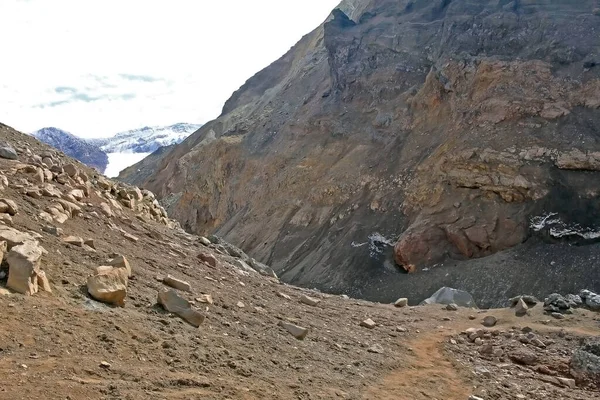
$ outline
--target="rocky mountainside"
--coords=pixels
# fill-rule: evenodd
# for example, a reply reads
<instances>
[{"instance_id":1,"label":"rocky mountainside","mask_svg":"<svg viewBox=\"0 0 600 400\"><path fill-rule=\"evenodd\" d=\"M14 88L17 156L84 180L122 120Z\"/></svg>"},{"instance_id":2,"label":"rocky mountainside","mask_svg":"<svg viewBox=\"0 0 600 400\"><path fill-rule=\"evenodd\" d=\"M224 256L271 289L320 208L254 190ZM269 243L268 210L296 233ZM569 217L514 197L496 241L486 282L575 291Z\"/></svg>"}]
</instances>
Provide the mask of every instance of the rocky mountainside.
<instances>
[{"instance_id":1,"label":"rocky mountainside","mask_svg":"<svg viewBox=\"0 0 600 400\"><path fill-rule=\"evenodd\" d=\"M568 291L589 280L600 289L593 261L598 259L600 203L600 68L600 9L597 1L356 0L343 2L325 23L304 37L284 56L250 79L225 104L222 115L164 155L152 174L123 172L121 179L152 189L187 230L199 233L217 233L275 269L287 282L390 301L390 287L410 291L413 296L425 296L440 281L483 294L492 288L501 293L531 289L541 296L559 288ZM416 273L410 276L402 274L402 269Z\"/></svg>"},{"instance_id":2,"label":"rocky mountainside","mask_svg":"<svg viewBox=\"0 0 600 400\"><path fill-rule=\"evenodd\" d=\"M87 165L96 169L103 173L108 163L108 158L106 153L98 146L61 129L51 127L47 127L39 130L31 134L39 140L82 162Z\"/></svg>"},{"instance_id":3,"label":"rocky mountainside","mask_svg":"<svg viewBox=\"0 0 600 400\"><path fill-rule=\"evenodd\" d=\"M379 304L281 284L270 269L216 236L202 237L186 233L167 214L151 192L111 180L33 138L0 124L0 308L3 317L0 332L0 400L19 399L255 399L447 399L452 400L533 399L587 400L600 398L600 344L597 339L600 296L587 290L565 296L553 293L541 304L532 295L505 299L509 309L479 310L460 306L466 299L446 287L433 305L411 307L412 299L400 298L393 304Z\"/></svg>"},{"instance_id":4,"label":"rocky mountainside","mask_svg":"<svg viewBox=\"0 0 600 400\"><path fill-rule=\"evenodd\" d=\"M170 146L179 143L203 126L199 124L179 123L174 125L166 126L145 127L118 133L112 137L104 139L92 139L91 142L101 147L104 152L111 153L127 152L140 153L151 153L164 146Z\"/></svg>"}]
</instances>

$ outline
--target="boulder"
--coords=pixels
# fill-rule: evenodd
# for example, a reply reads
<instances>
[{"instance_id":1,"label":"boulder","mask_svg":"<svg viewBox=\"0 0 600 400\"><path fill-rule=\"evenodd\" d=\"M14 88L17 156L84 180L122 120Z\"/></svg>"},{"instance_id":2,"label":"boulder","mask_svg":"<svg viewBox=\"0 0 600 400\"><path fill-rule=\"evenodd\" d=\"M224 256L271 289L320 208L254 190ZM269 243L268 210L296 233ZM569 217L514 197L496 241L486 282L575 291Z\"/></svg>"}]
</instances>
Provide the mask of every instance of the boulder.
<instances>
[{"instance_id":1,"label":"boulder","mask_svg":"<svg viewBox=\"0 0 600 400\"><path fill-rule=\"evenodd\" d=\"M487 316L483 318L482 324L483 326L488 327L492 327L496 325L498 320L497 319L496 317L492 316Z\"/></svg>"},{"instance_id":2,"label":"boulder","mask_svg":"<svg viewBox=\"0 0 600 400\"><path fill-rule=\"evenodd\" d=\"M1 222L7 225L12 225L13 221L12 222L12 218L9 214L5 213L0 213L0 222Z\"/></svg>"},{"instance_id":3,"label":"boulder","mask_svg":"<svg viewBox=\"0 0 600 400\"><path fill-rule=\"evenodd\" d=\"M176 289L188 292L191 292L191 287L189 283L171 276L167 275L164 279L163 277L163 283L167 285Z\"/></svg>"},{"instance_id":4,"label":"boulder","mask_svg":"<svg viewBox=\"0 0 600 400\"><path fill-rule=\"evenodd\" d=\"M85 194L83 190L79 189L74 189L69 192L69 195L79 201L83 200L85 198Z\"/></svg>"},{"instance_id":5,"label":"boulder","mask_svg":"<svg viewBox=\"0 0 600 400\"><path fill-rule=\"evenodd\" d=\"M533 351L526 349L519 349L509 354L509 358L514 362L523 365L535 365L538 361L538 357Z\"/></svg>"},{"instance_id":6,"label":"boulder","mask_svg":"<svg viewBox=\"0 0 600 400\"><path fill-rule=\"evenodd\" d=\"M307 335L309 331L307 328L304 328L288 322L283 321L279 321L278 325L283 328L291 334L297 339L300 340L304 340Z\"/></svg>"},{"instance_id":7,"label":"boulder","mask_svg":"<svg viewBox=\"0 0 600 400\"><path fill-rule=\"evenodd\" d=\"M199 312L199 311L192 307L188 301L181 297L173 290L158 292L158 303L164 307L169 312L176 314L187 322L196 327L198 327L203 323L205 316Z\"/></svg>"},{"instance_id":8,"label":"boulder","mask_svg":"<svg viewBox=\"0 0 600 400\"><path fill-rule=\"evenodd\" d=\"M107 217L113 217L114 215L110 206L106 203L101 203L100 205L100 209L103 214Z\"/></svg>"},{"instance_id":9,"label":"boulder","mask_svg":"<svg viewBox=\"0 0 600 400\"><path fill-rule=\"evenodd\" d=\"M394 304L394 306L399 308L406 307L408 304L408 299L406 298L399 298Z\"/></svg>"},{"instance_id":10,"label":"boulder","mask_svg":"<svg viewBox=\"0 0 600 400\"><path fill-rule=\"evenodd\" d=\"M208 247L209 246L212 244L207 238L200 236L198 240L201 244Z\"/></svg>"},{"instance_id":11,"label":"boulder","mask_svg":"<svg viewBox=\"0 0 600 400\"><path fill-rule=\"evenodd\" d=\"M515 315L521 317L521 316L525 316L528 312L529 307L527 305L523 298L520 298L515 306Z\"/></svg>"},{"instance_id":12,"label":"boulder","mask_svg":"<svg viewBox=\"0 0 600 400\"><path fill-rule=\"evenodd\" d=\"M8 288L20 293L28 295L32 295L38 292L38 277L40 273L40 262L43 254L43 250L36 241L27 241L22 244L12 247L7 256L7 262L9 266L9 272L7 284Z\"/></svg>"},{"instance_id":13,"label":"boulder","mask_svg":"<svg viewBox=\"0 0 600 400\"><path fill-rule=\"evenodd\" d=\"M62 192L57 188L53 185L48 183L42 187L41 192L42 190L42 195L47 197L60 198L62 197Z\"/></svg>"},{"instance_id":14,"label":"boulder","mask_svg":"<svg viewBox=\"0 0 600 400\"><path fill-rule=\"evenodd\" d=\"M374 329L376 327L376 323L371 319L370 318L365 320L360 323L360 326L370 329Z\"/></svg>"},{"instance_id":15,"label":"boulder","mask_svg":"<svg viewBox=\"0 0 600 400\"><path fill-rule=\"evenodd\" d=\"M109 268L101 267L97 269L96 274L88 277L87 284L88 293L95 299L102 302L119 306L124 308L127 291L127 271L122 268Z\"/></svg>"},{"instance_id":16,"label":"boulder","mask_svg":"<svg viewBox=\"0 0 600 400\"><path fill-rule=\"evenodd\" d=\"M584 384L588 384L590 383L597 386L600 385L600 340L596 339L583 345L574 351L570 361L570 371L572 376L576 379L577 383Z\"/></svg>"},{"instance_id":17,"label":"boulder","mask_svg":"<svg viewBox=\"0 0 600 400\"><path fill-rule=\"evenodd\" d=\"M70 217L74 217L79 215L83 212L82 211L81 207L76 204L72 202L60 199L57 199L56 202L61 205L64 210L70 214Z\"/></svg>"},{"instance_id":18,"label":"boulder","mask_svg":"<svg viewBox=\"0 0 600 400\"><path fill-rule=\"evenodd\" d=\"M82 238L74 236L68 236L64 238L63 237L63 242L80 247L82 247L84 243L84 241Z\"/></svg>"},{"instance_id":19,"label":"boulder","mask_svg":"<svg viewBox=\"0 0 600 400\"><path fill-rule=\"evenodd\" d=\"M35 241L35 237L31 234L22 232L10 227L4 225L0 225L0 241L6 241L8 249L9 250L14 246L20 245L28 241Z\"/></svg>"},{"instance_id":20,"label":"boulder","mask_svg":"<svg viewBox=\"0 0 600 400\"><path fill-rule=\"evenodd\" d=\"M5 159L16 160L18 159L18 156L16 150L11 146L5 143L1 144L0 145L0 157Z\"/></svg>"},{"instance_id":21,"label":"boulder","mask_svg":"<svg viewBox=\"0 0 600 400\"><path fill-rule=\"evenodd\" d=\"M12 216L16 215L18 212L18 207L16 203L12 200L2 198L4 199L0 199L0 213L7 213Z\"/></svg>"},{"instance_id":22,"label":"boulder","mask_svg":"<svg viewBox=\"0 0 600 400\"><path fill-rule=\"evenodd\" d=\"M109 260L108 264L116 268L124 268L127 272L128 277L130 277L133 275L132 270L132 268L125 256L121 255L118 255L110 260Z\"/></svg>"},{"instance_id":23,"label":"boulder","mask_svg":"<svg viewBox=\"0 0 600 400\"><path fill-rule=\"evenodd\" d=\"M65 164L63 167L63 171L70 177L73 178L78 174L78 170L76 166L74 164L70 163L69 164Z\"/></svg>"}]
</instances>

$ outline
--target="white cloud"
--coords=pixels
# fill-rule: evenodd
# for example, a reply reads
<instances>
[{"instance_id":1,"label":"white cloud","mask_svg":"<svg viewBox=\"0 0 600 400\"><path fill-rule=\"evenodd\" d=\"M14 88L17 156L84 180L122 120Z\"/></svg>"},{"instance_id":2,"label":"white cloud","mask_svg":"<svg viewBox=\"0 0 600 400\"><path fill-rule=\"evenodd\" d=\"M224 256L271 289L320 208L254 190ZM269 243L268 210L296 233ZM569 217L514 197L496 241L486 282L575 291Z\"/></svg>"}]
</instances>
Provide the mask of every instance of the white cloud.
<instances>
[{"instance_id":1,"label":"white cloud","mask_svg":"<svg viewBox=\"0 0 600 400\"><path fill-rule=\"evenodd\" d=\"M278 0L222 0L218 1L176 0L0 0L0 7L3 60L0 64L0 121L27 132L46 126L56 126L81 136L98 137L146 125L168 124L178 122L206 122L219 114L225 100L251 76L281 56L303 36L323 21L340 0L305 0L301 2Z\"/></svg>"}]
</instances>

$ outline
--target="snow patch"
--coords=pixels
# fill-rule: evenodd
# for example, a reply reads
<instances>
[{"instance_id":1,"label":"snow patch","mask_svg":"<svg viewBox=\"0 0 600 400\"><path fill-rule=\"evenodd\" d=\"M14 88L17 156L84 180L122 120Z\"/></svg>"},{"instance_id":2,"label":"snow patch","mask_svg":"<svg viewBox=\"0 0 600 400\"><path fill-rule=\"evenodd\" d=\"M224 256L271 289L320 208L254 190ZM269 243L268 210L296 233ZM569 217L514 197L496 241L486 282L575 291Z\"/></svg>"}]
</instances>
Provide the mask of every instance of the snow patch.
<instances>
[{"instance_id":1,"label":"snow patch","mask_svg":"<svg viewBox=\"0 0 600 400\"><path fill-rule=\"evenodd\" d=\"M578 236L584 239L591 240L600 238L600 229L595 229L587 227L583 227L579 224L570 224L566 223L559 218L557 213L548 213L543 215L531 218L530 223L530 228L537 232L547 230L552 237L559 238Z\"/></svg>"},{"instance_id":2,"label":"snow patch","mask_svg":"<svg viewBox=\"0 0 600 400\"><path fill-rule=\"evenodd\" d=\"M105 171L104 175L111 178L117 177L122 170L142 160L151 153L143 153L121 152L114 153L108 153L108 164Z\"/></svg>"},{"instance_id":3,"label":"snow patch","mask_svg":"<svg viewBox=\"0 0 600 400\"><path fill-rule=\"evenodd\" d=\"M368 236L368 241L361 243L352 242L351 246L355 248L362 247L368 245L370 257L375 258L384 252L386 247L393 247L396 243L392 240L387 238L381 234L376 232Z\"/></svg>"}]
</instances>

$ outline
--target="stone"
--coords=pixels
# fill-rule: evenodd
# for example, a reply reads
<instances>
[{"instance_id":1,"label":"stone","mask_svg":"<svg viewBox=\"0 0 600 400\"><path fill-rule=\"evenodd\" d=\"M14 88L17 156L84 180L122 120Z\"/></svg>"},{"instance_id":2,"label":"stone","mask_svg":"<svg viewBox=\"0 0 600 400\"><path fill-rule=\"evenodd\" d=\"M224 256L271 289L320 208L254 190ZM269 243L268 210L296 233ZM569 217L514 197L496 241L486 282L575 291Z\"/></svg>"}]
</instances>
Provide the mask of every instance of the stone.
<instances>
[{"instance_id":1,"label":"stone","mask_svg":"<svg viewBox=\"0 0 600 400\"><path fill-rule=\"evenodd\" d=\"M84 241L82 238L74 236L68 236L64 238L63 237L63 242L80 247L82 247L84 243Z\"/></svg>"},{"instance_id":2,"label":"stone","mask_svg":"<svg viewBox=\"0 0 600 400\"><path fill-rule=\"evenodd\" d=\"M197 302L204 303L212 305L214 304L212 296L209 294L202 294L201 296L195 299Z\"/></svg>"},{"instance_id":3,"label":"stone","mask_svg":"<svg viewBox=\"0 0 600 400\"><path fill-rule=\"evenodd\" d=\"M487 316L483 318L482 324L483 326L488 327L492 327L496 325L498 320L497 319L496 317L492 316Z\"/></svg>"},{"instance_id":4,"label":"stone","mask_svg":"<svg viewBox=\"0 0 600 400\"><path fill-rule=\"evenodd\" d=\"M114 216L113 212L110 206L106 203L101 203L100 205L100 209L103 214L107 217L109 217L109 218Z\"/></svg>"},{"instance_id":5,"label":"stone","mask_svg":"<svg viewBox=\"0 0 600 400\"><path fill-rule=\"evenodd\" d=\"M31 197L35 199L40 199L42 196L41 190L38 188L29 188L28 190L27 188L25 194L29 197Z\"/></svg>"},{"instance_id":6,"label":"stone","mask_svg":"<svg viewBox=\"0 0 600 400\"><path fill-rule=\"evenodd\" d=\"M64 229L53 226L51 226L47 225L42 227L42 231L50 234L56 236L62 236L63 234L63 230Z\"/></svg>"},{"instance_id":7,"label":"stone","mask_svg":"<svg viewBox=\"0 0 600 400\"><path fill-rule=\"evenodd\" d=\"M527 305L523 298L520 298L515 306L515 315L520 317L525 316L528 312L529 307Z\"/></svg>"},{"instance_id":8,"label":"stone","mask_svg":"<svg viewBox=\"0 0 600 400\"><path fill-rule=\"evenodd\" d=\"M302 295L300 299L300 302L307 305L312 306L317 306L320 302L320 300L316 299L313 298L306 295Z\"/></svg>"},{"instance_id":9,"label":"stone","mask_svg":"<svg viewBox=\"0 0 600 400\"><path fill-rule=\"evenodd\" d=\"M16 150L11 146L5 143L1 144L0 145L0 157L6 159L13 160L17 160L18 156Z\"/></svg>"},{"instance_id":10,"label":"stone","mask_svg":"<svg viewBox=\"0 0 600 400\"><path fill-rule=\"evenodd\" d=\"M123 236L130 241L135 243L139 241L139 238L135 236L128 233L123 233Z\"/></svg>"},{"instance_id":11,"label":"stone","mask_svg":"<svg viewBox=\"0 0 600 400\"><path fill-rule=\"evenodd\" d=\"M546 344L538 338L537 337L533 337L535 338L530 339L530 343L535 346L539 348L546 348Z\"/></svg>"},{"instance_id":12,"label":"stone","mask_svg":"<svg viewBox=\"0 0 600 400\"><path fill-rule=\"evenodd\" d=\"M188 292L191 292L191 287L189 283L185 281L176 278L169 275L168 275L164 278L163 279L163 283L167 285L176 289Z\"/></svg>"},{"instance_id":13,"label":"stone","mask_svg":"<svg viewBox=\"0 0 600 400\"><path fill-rule=\"evenodd\" d=\"M586 383L591 383L595 385L600 385L600 340L596 339L584 344L575 350L572 355L569 366L571 375L575 378L577 382Z\"/></svg>"},{"instance_id":14,"label":"stone","mask_svg":"<svg viewBox=\"0 0 600 400\"><path fill-rule=\"evenodd\" d=\"M105 361L101 361L103 362L100 362L99 366L102 368L106 369L110 369L111 368L111 364Z\"/></svg>"},{"instance_id":15,"label":"stone","mask_svg":"<svg viewBox=\"0 0 600 400\"><path fill-rule=\"evenodd\" d=\"M124 307L127 294L127 273L125 269L121 268L114 268L100 267L96 270L96 274L88 277L87 282L87 289L89 294L95 299L102 302L119 306Z\"/></svg>"},{"instance_id":16,"label":"stone","mask_svg":"<svg viewBox=\"0 0 600 400\"><path fill-rule=\"evenodd\" d=\"M563 386L568 387L572 389L576 389L577 387L576 382L574 379L561 377L556 377L557 381Z\"/></svg>"},{"instance_id":17,"label":"stone","mask_svg":"<svg viewBox=\"0 0 600 400\"><path fill-rule=\"evenodd\" d=\"M284 299L288 300L292 300L290 296L286 294L281 292L277 292L277 296L278 296Z\"/></svg>"},{"instance_id":18,"label":"stone","mask_svg":"<svg viewBox=\"0 0 600 400\"><path fill-rule=\"evenodd\" d=\"M124 268L127 272L128 277L130 277L133 275L132 268L125 256L121 255L117 255L108 262L109 265L114 267L117 268Z\"/></svg>"},{"instance_id":19,"label":"stone","mask_svg":"<svg viewBox=\"0 0 600 400\"><path fill-rule=\"evenodd\" d=\"M451 311L457 311L458 309L458 305L454 304L456 303L451 303L446 306L446 310Z\"/></svg>"},{"instance_id":20,"label":"stone","mask_svg":"<svg viewBox=\"0 0 600 400\"><path fill-rule=\"evenodd\" d=\"M83 200L86 197L84 191L80 189L74 189L69 192L69 193L72 197L79 201Z\"/></svg>"},{"instance_id":21,"label":"stone","mask_svg":"<svg viewBox=\"0 0 600 400\"><path fill-rule=\"evenodd\" d=\"M243 302L239 301L238 301L236 305L237 305L238 308L245 308L245 304Z\"/></svg>"},{"instance_id":22,"label":"stone","mask_svg":"<svg viewBox=\"0 0 600 400\"><path fill-rule=\"evenodd\" d=\"M552 312L551 315L553 317L556 319L562 319L567 318L562 313L556 312Z\"/></svg>"},{"instance_id":23,"label":"stone","mask_svg":"<svg viewBox=\"0 0 600 400\"><path fill-rule=\"evenodd\" d=\"M527 349L518 349L509 354L509 358L514 362L523 365L535 365L538 361L538 356L533 352Z\"/></svg>"},{"instance_id":24,"label":"stone","mask_svg":"<svg viewBox=\"0 0 600 400\"><path fill-rule=\"evenodd\" d=\"M581 297L578 295L573 294L569 294L565 296L565 299L570 306L571 307L575 308L580 307L583 305L583 301Z\"/></svg>"},{"instance_id":25,"label":"stone","mask_svg":"<svg viewBox=\"0 0 600 400\"><path fill-rule=\"evenodd\" d=\"M12 218L9 214L5 213L0 213L0 221L7 225L12 225L13 221L12 222Z\"/></svg>"},{"instance_id":26,"label":"stone","mask_svg":"<svg viewBox=\"0 0 600 400\"><path fill-rule=\"evenodd\" d=\"M480 337L476 337L478 338L475 338L473 342L474 344L479 346L483 345L484 342L483 341Z\"/></svg>"},{"instance_id":27,"label":"stone","mask_svg":"<svg viewBox=\"0 0 600 400\"><path fill-rule=\"evenodd\" d=\"M395 307L402 308L407 306L408 304L408 299L406 298L399 298L394 304Z\"/></svg>"},{"instance_id":28,"label":"stone","mask_svg":"<svg viewBox=\"0 0 600 400\"><path fill-rule=\"evenodd\" d=\"M82 214L82 210L81 207L76 204L72 202L61 199L57 199L56 202L61 205L64 210L68 213L71 218L75 217Z\"/></svg>"},{"instance_id":29,"label":"stone","mask_svg":"<svg viewBox=\"0 0 600 400\"><path fill-rule=\"evenodd\" d=\"M168 312L174 313L193 326L198 327L203 323L205 316L199 312L199 311L192 307L188 301L181 297L173 290L158 292L158 304L162 305Z\"/></svg>"},{"instance_id":30,"label":"stone","mask_svg":"<svg viewBox=\"0 0 600 400\"><path fill-rule=\"evenodd\" d=\"M297 339L300 340L304 340L307 335L309 331L307 328L301 327L288 322L283 321L279 321L278 325L283 328L289 333Z\"/></svg>"},{"instance_id":31,"label":"stone","mask_svg":"<svg viewBox=\"0 0 600 400\"><path fill-rule=\"evenodd\" d=\"M522 296L517 296L510 299L509 301L511 305L511 307L515 307L517 304L519 300L521 300L529 307L534 307L539 302L535 296L529 295L520 295Z\"/></svg>"},{"instance_id":32,"label":"stone","mask_svg":"<svg viewBox=\"0 0 600 400\"><path fill-rule=\"evenodd\" d=\"M594 311L600 311L600 295L593 293L592 294L588 296L585 300L585 306Z\"/></svg>"},{"instance_id":33,"label":"stone","mask_svg":"<svg viewBox=\"0 0 600 400\"><path fill-rule=\"evenodd\" d=\"M22 244L12 247L6 258L9 268L8 280L6 287L21 294L32 295L38 292L38 281L37 277L40 272L40 263L43 252L42 248L35 241L27 241Z\"/></svg>"},{"instance_id":34,"label":"stone","mask_svg":"<svg viewBox=\"0 0 600 400\"><path fill-rule=\"evenodd\" d=\"M96 249L95 244L95 243L94 239L90 238L84 240L84 245L88 246L93 249Z\"/></svg>"},{"instance_id":35,"label":"stone","mask_svg":"<svg viewBox=\"0 0 600 400\"><path fill-rule=\"evenodd\" d=\"M360 323L360 326L370 329L374 329L376 327L376 323L371 319L370 318L365 320Z\"/></svg>"},{"instance_id":36,"label":"stone","mask_svg":"<svg viewBox=\"0 0 600 400\"><path fill-rule=\"evenodd\" d=\"M384 352L384 350L382 346L378 344L374 344L367 349L368 352L378 354L383 354Z\"/></svg>"},{"instance_id":37,"label":"stone","mask_svg":"<svg viewBox=\"0 0 600 400\"><path fill-rule=\"evenodd\" d=\"M213 268L217 267L218 262L215 256L211 254L207 253L199 253L197 257L203 262Z\"/></svg>"},{"instance_id":38,"label":"stone","mask_svg":"<svg viewBox=\"0 0 600 400\"><path fill-rule=\"evenodd\" d=\"M3 198L4 199L0 199L0 212L3 213L7 213L12 216L16 215L18 212L18 207L16 203L12 200Z\"/></svg>"},{"instance_id":39,"label":"stone","mask_svg":"<svg viewBox=\"0 0 600 400\"><path fill-rule=\"evenodd\" d=\"M485 400L482 398L474 395L470 395L472 396L469 396L468 400Z\"/></svg>"},{"instance_id":40,"label":"stone","mask_svg":"<svg viewBox=\"0 0 600 400\"><path fill-rule=\"evenodd\" d=\"M45 272L43 270L39 270L36 274L37 282L39 290L41 290L45 292L52 293L51 285L50 284Z\"/></svg>"},{"instance_id":41,"label":"stone","mask_svg":"<svg viewBox=\"0 0 600 400\"><path fill-rule=\"evenodd\" d=\"M73 178L78 174L78 170L76 166L74 164L70 163L68 164L63 165L63 170L69 177Z\"/></svg>"},{"instance_id":42,"label":"stone","mask_svg":"<svg viewBox=\"0 0 600 400\"><path fill-rule=\"evenodd\" d=\"M57 198L61 198L62 196L62 192L57 188L53 185L48 183L43 186L41 190L43 196L48 197Z\"/></svg>"},{"instance_id":43,"label":"stone","mask_svg":"<svg viewBox=\"0 0 600 400\"><path fill-rule=\"evenodd\" d=\"M209 246L212 244L208 239L202 236L201 235L198 239L199 242L203 245L208 247Z\"/></svg>"},{"instance_id":44,"label":"stone","mask_svg":"<svg viewBox=\"0 0 600 400\"><path fill-rule=\"evenodd\" d=\"M28 241L35 241L35 237L31 234L22 232L10 227L4 225L0 225L0 241L6 241L8 250L15 246L22 244Z\"/></svg>"}]
</instances>

